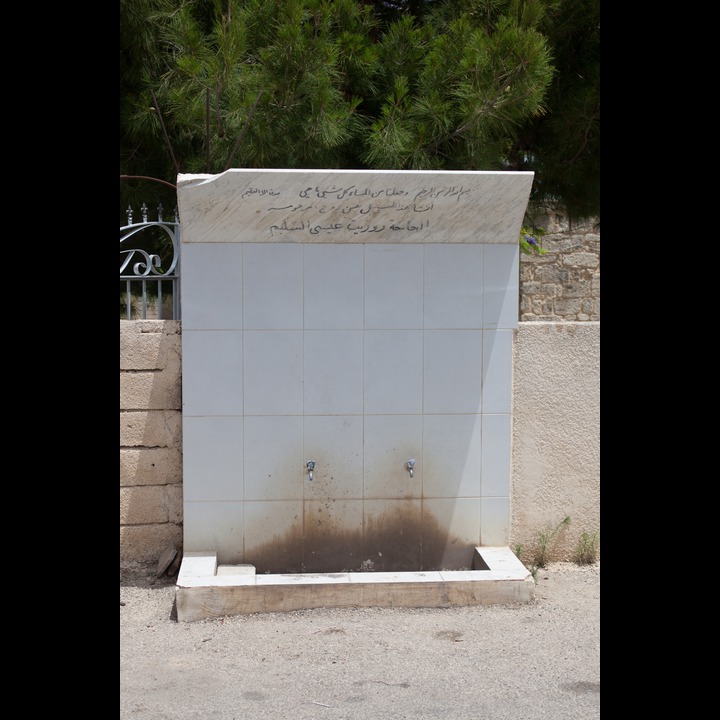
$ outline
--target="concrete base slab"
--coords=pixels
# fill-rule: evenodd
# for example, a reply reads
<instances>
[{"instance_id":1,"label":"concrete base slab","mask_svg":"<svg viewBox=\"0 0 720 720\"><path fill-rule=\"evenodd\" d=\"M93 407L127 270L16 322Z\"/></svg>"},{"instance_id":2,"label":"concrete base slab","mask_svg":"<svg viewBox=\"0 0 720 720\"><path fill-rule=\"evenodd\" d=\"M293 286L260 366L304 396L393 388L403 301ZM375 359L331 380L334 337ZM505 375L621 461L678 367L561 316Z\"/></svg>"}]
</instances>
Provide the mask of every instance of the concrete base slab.
<instances>
[{"instance_id":1,"label":"concrete base slab","mask_svg":"<svg viewBox=\"0 0 720 720\"><path fill-rule=\"evenodd\" d=\"M185 622L262 612L277 612L319 608L367 607L443 607L533 602L535 598L535 582L531 574L508 547L475 547L472 570L413 572L352 572L346 573L256 574L252 565L218 565L216 552L189 552L184 555L176 584L176 605L178 621Z\"/></svg>"}]
</instances>

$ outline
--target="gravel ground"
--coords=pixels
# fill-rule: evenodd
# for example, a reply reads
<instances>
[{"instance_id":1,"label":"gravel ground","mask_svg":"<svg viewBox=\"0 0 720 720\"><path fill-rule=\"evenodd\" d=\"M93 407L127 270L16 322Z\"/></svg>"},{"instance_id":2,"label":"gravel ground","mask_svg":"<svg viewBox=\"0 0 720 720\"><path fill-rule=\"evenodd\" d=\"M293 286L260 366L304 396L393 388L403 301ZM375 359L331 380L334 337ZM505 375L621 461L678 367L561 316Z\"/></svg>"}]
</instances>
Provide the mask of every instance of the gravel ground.
<instances>
[{"instance_id":1,"label":"gravel ground","mask_svg":"<svg viewBox=\"0 0 720 720\"><path fill-rule=\"evenodd\" d=\"M600 564L552 563L537 572L536 600L528 604L429 609L374 608L368 609L327 609L246 615L178 624L174 608L175 577L156 578L153 567L120 568L120 720L401 720L421 717L453 720L600 720Z\"/></svg>"}]
</instances>

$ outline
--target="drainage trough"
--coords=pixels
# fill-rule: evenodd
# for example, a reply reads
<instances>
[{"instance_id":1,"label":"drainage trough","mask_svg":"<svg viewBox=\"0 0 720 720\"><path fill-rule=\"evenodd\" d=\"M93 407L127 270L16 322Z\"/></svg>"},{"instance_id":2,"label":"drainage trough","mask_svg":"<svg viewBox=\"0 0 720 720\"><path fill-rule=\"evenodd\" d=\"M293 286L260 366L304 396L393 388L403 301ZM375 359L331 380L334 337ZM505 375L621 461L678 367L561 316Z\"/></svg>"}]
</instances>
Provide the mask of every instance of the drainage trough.
<instances>
[{"instance_id":1,"label":"drainage trough","mask_svg":"<svg viewBox=\"0 0 720 720\"><path fill-rule=\"evenodd\" d=\"M178 622L186 622L263 612L280 612L319 608L384 607L444 607L523 603L533 602L535 598L535 583L531 574L508 547L475 547L471 570L451 570L408 572L366 572L279 574L256 574L253 565L218 565L216 552L189 552L184 555L176 586L176 605Z\"/></svg>"}]
</instances>

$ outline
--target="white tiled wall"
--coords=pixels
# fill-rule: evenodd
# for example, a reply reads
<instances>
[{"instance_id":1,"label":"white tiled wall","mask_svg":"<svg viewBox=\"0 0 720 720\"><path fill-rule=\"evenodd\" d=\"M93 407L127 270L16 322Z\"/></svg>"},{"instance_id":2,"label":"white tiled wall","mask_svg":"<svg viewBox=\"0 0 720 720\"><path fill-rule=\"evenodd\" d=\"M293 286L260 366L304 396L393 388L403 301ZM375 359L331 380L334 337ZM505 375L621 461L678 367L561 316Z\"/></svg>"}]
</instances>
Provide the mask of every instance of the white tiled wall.
<instances>
[{"instance_id":1,"label":"white tiled wall","mask_svg":"<svg viewBox=\"0 0 720 720\"><path fill-rule=\"evenodd\" d=\"M183 347L184 551L216 550L221 563L259 563L273 545L284 543L289 566L323 555L322 539L312 546L312 531L345 549L348 567L320 568L327 570L356 569L364 559L392 552L391 516L424 518L419 525L408 522L408 562L423 563L423 548L434 547L444 566L463 566L472 546L508 544L513 330L518 320L518 244L349 244L201 242L183 245ZM410 457L417 459L412 479L405 463ZM317 463L310 482L306 462L311 459Z\"/></svg>"}]
</instances>

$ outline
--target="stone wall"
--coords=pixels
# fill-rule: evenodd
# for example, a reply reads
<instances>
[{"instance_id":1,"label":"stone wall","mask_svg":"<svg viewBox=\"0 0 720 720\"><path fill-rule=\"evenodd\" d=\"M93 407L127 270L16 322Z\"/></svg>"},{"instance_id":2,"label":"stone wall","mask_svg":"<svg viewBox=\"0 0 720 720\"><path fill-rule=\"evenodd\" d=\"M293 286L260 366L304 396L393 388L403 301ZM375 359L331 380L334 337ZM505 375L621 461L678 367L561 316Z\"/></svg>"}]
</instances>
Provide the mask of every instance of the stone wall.
<instances>
[{"instance_id":1,"label":"stone wall","mask_svg":"<svg viewBox=\"0 0 720 720\"><path fill-rule=\"evenodd\" d=\"M181 551L183 538L182 471L181 339L180 321L165 320L120 320L120 563L141 563L156 562L166 549L173 547Z\"/></svg>"},{"instance_id":2,"label":"stone wall","mask_svg":"<svg viewBox=\"0 0 720 720\"><path fill-rule=\"evenodd\" d=\"M597 534L599 558L599 348L600 322L521 322L516 332L513 354L513 414L510 548L524 547L523 562L531 560L541 534L549 534L566 515L571 517L570 525L561 529L548 549L553 559L572 561L582 534ZM121 564L155 563L173 546L182 555L182 470L181 322L168 320L120 321L120 546Z\"/></svg>"},{"instance_id":3,"label":"stone wall","mask_svg":"<svg viewBox=\"0 0 720 720\"><path fill-rule=\"evenodd\" d=\"M549 212L537 218L535 224L547 232L542 238L542 245L548 252L544 255L521 255L520 270L520 321L578 321L583 322L600 320L600 234L599 221L590 221L572 226L562 216Z\"/></svg>"}]
</instances>

